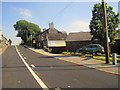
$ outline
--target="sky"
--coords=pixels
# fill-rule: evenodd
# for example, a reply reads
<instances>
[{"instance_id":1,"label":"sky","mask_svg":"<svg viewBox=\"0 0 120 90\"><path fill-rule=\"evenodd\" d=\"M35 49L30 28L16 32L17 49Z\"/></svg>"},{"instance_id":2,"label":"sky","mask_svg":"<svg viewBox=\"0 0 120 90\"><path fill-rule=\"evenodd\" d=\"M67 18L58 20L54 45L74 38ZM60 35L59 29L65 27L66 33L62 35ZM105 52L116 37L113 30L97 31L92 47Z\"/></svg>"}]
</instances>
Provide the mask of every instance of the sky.
<instances>
[{"instance_id":1,"label":"sky","mask_svg":"<svg viewBox=\"0 0 120 90\"><path fill-rule=\"evenodd\" d=\"M89 28L89 24L92 17L92 11L94 4L95 4L102 1L100 0L99 0L96 2L90 2L82 0L85 2L75 2L72 0L73 1L63 2L47 1L45 2L41 1L29 0L25 2L21 0L20 2L14 0L14 1L3 0L0 4L0 10L1 14L0 21L1 19L0 25L0 29L2 29L2 33L8 40L9 38L11 39L13 43L11 44L15 45L20 43L21 39L17 37L16 38L17 32L14 28L13 26L17 21L22 20L26 20L33 23L38 24L42 31L43 28L49 28L49 23L52 22L54 23L54 27L59 30L62 31L64 31L68 33L73 32L85 32L90 31ZM107 2L109 7L109 5L113 7L113 11L118 12L118 2L116 1L114 2Z\"/></svg>"}]
</instances>

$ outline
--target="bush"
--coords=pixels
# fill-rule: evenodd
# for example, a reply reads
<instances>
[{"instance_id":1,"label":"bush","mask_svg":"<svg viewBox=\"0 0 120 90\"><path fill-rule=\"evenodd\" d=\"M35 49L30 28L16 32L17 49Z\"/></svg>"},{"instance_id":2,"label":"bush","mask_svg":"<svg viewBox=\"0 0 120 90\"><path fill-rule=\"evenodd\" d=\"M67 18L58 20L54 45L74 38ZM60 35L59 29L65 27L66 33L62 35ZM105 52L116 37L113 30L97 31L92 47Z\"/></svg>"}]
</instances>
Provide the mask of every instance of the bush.
<instances>
[{"instance_id":1,"label":"bush","mask_svg":"<svg viewBox=\"0 0 120 90\"><path fill-rule=\"evenodd\" d=\"M82 47L82 54L85 55L86 53L86 47Z\"/></svg>"}]
</instances>

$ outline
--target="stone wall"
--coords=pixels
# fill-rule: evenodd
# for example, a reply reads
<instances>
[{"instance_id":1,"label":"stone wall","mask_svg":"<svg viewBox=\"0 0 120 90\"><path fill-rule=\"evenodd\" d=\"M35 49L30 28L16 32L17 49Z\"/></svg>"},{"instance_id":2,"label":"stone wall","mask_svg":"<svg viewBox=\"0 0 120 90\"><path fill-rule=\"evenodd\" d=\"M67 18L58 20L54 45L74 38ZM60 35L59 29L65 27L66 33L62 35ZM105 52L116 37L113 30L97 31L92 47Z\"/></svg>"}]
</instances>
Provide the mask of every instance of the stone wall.
<instances>
[{"instance_id":1,"label":"stone wall","mask_svg":"<svg viewBox=\"0 0 120 90\"><path fill-rule=\"evenodd\" d=\"M89 44L93 43L90 41L68 41L70 42L66 42L66 49L71 52L75 52L77 49L81 48L86 45Z\"/></svg>"}]
</instances>

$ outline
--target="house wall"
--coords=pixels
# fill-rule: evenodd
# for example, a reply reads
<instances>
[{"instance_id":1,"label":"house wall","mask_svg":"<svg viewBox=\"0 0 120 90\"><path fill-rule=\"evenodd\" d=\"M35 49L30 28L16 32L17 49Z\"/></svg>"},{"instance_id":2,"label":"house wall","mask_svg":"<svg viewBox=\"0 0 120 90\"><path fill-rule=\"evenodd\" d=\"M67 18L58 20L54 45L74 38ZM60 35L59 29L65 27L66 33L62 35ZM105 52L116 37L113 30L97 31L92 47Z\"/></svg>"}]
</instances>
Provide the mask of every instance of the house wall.
<instances>
[{"instance_id":1,"label":"house wall","mask_svg":"<svg viewBox=\"0 0 120 90\"><path fill-rule=\"evenodd\" d=\"M8 45L9 47L9 43L7 39L3 36L2 37L2 41L0 47L6 48Z\"/></svg>"},{"instance_id":2,"label":"house wall","mask_svg":"<svg viewBox=\"0 0 120 90\"><path fill-rule=\"evenodd\" d=\"M66 42L63 40L49 40L48 43L48 47L66 47Z\"/></svg>"},{"instance_id":3,"label":"house wall","mask_svg":"<svg viewBox=\"0 0 120 90\"><path fill-rule=\"evenodd\" d=\"M58 33L57 30L51 29L47 32L50 33Z\"/></svg>"},{"instance_id":4,"label":"house wall","mask_svg":"<svg viewBox=\"0 0 120 90\"><path fill-rule=\"evenodd\" d=\"M68 41L70 42L66 42L66 49L71 52L75 52L77 49L81 48L86 45L89 44L93 43L90 41Z\"/></svg>"}]
</instances>

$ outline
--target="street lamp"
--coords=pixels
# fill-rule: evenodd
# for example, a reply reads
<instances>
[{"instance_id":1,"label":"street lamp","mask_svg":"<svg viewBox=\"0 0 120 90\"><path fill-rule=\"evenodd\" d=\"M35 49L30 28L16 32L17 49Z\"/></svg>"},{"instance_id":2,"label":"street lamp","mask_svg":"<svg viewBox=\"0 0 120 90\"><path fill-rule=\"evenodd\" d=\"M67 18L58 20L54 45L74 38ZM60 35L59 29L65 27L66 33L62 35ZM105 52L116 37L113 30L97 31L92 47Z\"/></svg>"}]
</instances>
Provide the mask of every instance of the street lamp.
<instances>
[{"instance_id":1,"label":"street lamp","mask_svg":"<svg viewBox=\"0 0 120 90\"><path fill-rule=\"evenodd\" d=\"M109 46L108 39L108 35L107 22L107 18L106 9L106 5L105 0L102 0L103 13L104 15L103 14L104 18L104 25L105 39L106 39L105 42L106 40L105 45L105 52L106 60L106 64L110 63L109 56Z\"/></svg>"}]
</instances>

